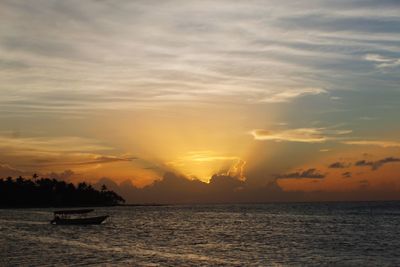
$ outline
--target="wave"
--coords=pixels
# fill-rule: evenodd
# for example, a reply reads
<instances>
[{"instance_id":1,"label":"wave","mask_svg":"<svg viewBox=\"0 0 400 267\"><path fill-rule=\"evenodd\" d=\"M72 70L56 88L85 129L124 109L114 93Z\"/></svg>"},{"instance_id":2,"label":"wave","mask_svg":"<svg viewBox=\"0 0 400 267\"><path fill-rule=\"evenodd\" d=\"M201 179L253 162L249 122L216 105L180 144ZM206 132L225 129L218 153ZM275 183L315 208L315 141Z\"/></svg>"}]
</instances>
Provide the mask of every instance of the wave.
<instances>
[{"instance_id":1,"label":"wave","mask_svg":"<svg viewBox=\"0 0 400 267\"><path fill-rule=\"evenodd\" d=\"M166 259L202 262L210 264L219 264L240 265L241 263L237 261L227 260L219 258L211 257L199 254L189 253L175 253L143 248L136 246L123 247L117 246L111 246L104 244L90 244L74 240L70 240L45 236L33 236L31 232L22 230L16 230L8 234L9 237L17 238L21 238L25 241L30 241L53 245L55 244L59 246L66 246L102 252L118 253L126 256L137 257L157 257Z\"/></svg>"}]
</instances>

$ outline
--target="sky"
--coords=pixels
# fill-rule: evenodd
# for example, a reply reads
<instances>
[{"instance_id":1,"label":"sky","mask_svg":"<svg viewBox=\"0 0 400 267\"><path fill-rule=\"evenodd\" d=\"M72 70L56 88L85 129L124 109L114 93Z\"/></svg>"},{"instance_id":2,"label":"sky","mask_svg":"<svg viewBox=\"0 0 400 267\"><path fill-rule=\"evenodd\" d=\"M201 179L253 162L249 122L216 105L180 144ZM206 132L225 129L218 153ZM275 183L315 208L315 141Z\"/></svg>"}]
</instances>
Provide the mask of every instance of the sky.
<instances>
[{"instance_id":1,"label":"sky","mask_svg":"<svg viewBox=\"0 0 400 267\"><path fill-rule=\"evenodd\" d=\"M38 175L75 182L86 181L95 184L105 183L125 196L129 202L211 202L300 201L400 199L400 1L339 0L335 1L202 1L42 0L32 1L0 0L0 177Z\"/></svg>"}]
</instances>

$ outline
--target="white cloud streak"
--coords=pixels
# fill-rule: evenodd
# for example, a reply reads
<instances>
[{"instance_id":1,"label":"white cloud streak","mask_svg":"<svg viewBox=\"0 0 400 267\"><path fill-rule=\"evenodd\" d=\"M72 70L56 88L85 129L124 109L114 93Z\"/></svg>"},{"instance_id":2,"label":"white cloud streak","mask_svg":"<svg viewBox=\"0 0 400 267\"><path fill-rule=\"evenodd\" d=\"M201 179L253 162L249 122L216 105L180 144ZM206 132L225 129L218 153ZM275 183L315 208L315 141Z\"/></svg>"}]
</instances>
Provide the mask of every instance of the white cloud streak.
<instances>
[{"instance_id":1,"label":"white cloud streak","mask_svg":"<svg viewBox=\"0 0 400 267\"><path fill-rule=\"evenodd\" d=\"M322 1L311 1L295 3L291 1L253 1L249 2L213 1L167 1L155 4L147 1L132 2L112 1L42 1L31 2L3 1L0 5L0 69L3 74L0 79L0 111L16 112L23 107L30 111L46 109L46 112L69 112L73 110L85 111L103 108L111 109L144 108L159 105L193 102L202 103L218 102L222 99L237 103L252 103L260 101L266 104L288 102L297 98L329 92L330 88L340 87L341 79L333 80L330 77L342 77L347 79L353 75L362 75L370 68L365 60L374 62L380 68L392 68L398 65L398 57L387 55L399 52L400 35L395 26L399 19L400 7L388 1L378 5L351 1L333 3ZM370 74L364 79L374 79Z\"/></svg>"},{"instance_id":2,"label":"white cloud streak","mask_svg":"<svg viewBox=\"0 0 400 267\"><path fill-rule=\"evenodd\" d=\"M400 58L393 58L387 57L377 54L367 54L365 57L366 60L371 62L375 63L376 67L379 68L391 68L400 66Z\"/></svg>"},{"instance_id":3,"label":"white cloud streak","mask_svg":"<svg viewBox=\"0 0 400 267\"><path fill-rule=\"evenodd\" d=\"M302 96L311 95L317 95L323 93L327 93L327 91L323 89L317 88L303 88L305 89L289 90L285 91L274 94L261 100L260 101L260 102L273 103L277 103L288 102L294 99Z\"/></svg>"}]
</instances>

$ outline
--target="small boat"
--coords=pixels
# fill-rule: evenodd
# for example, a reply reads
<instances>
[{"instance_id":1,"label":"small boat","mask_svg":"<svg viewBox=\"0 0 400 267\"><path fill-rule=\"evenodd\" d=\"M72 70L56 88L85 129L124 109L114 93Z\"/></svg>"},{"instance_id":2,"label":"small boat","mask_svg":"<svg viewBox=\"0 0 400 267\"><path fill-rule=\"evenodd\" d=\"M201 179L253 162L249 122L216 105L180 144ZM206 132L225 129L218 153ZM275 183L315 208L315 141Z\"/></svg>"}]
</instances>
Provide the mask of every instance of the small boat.
<instances>
[{"instance_id":1,"label":"small boat","mask_svg":"<svg viewBox=\"0 0 400 267\"><path fill-rule=\"evenodd\" d=\"M94 211L94 209L80 209L78 210L62 210L54 211L54 219L50 221L51 224L64 225L83 225L100 224L106 219L109 217L108 215L92 217L87 217L87 214Z\"/></svg>"}]
</instances>

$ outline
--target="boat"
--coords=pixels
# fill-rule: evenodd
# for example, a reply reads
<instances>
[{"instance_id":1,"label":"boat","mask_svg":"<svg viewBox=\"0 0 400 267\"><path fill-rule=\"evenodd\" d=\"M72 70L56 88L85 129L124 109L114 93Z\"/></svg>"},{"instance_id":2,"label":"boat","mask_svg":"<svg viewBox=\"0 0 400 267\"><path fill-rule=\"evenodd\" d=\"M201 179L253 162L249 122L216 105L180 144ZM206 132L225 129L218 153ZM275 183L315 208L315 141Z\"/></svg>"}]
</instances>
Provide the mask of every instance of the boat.
<instances>
[{"instance_id":1,"label":"boat","mask_svg":"<svg viewBox=\"0 0 400 267\"><path fill-rule=\"evenodd\" d=\"M62 225L85 225L100 224L110 216L106 215L93 217L87 217L87 214L94 211L94 209L80 209L78 210L60 210L54 211L54 216L53 220L50 221L51 224Z\"/></svg>"}]
</instances>

